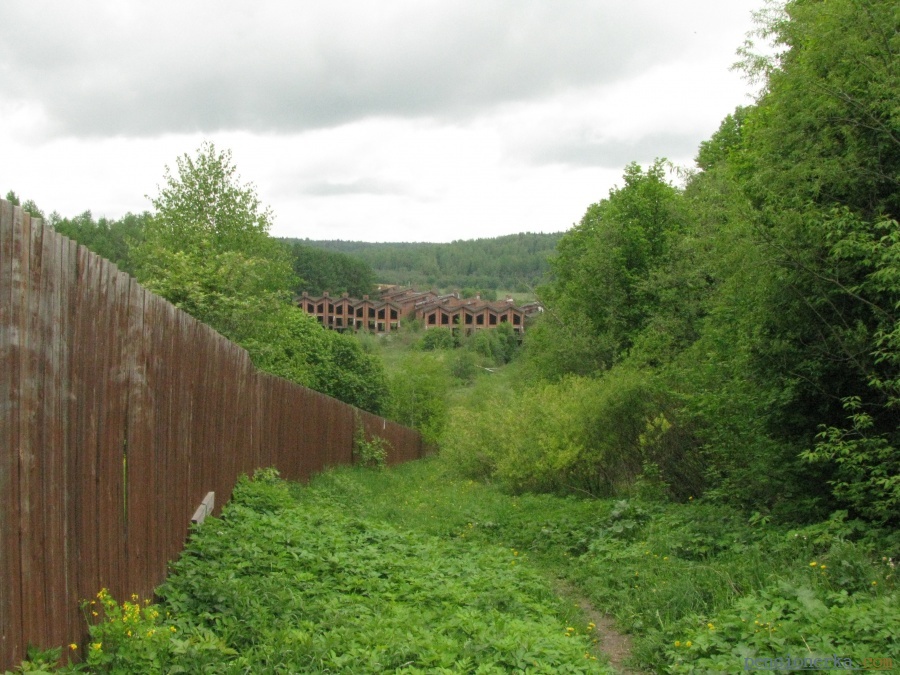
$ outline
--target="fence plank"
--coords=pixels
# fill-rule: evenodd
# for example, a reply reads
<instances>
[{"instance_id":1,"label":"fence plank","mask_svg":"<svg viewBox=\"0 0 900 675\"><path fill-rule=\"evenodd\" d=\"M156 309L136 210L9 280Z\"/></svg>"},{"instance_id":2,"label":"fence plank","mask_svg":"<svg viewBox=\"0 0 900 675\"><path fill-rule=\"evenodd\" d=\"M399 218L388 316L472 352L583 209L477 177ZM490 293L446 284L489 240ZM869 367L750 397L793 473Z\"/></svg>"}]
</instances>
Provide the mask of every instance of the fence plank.
<instances>
[{"instance_id":1,"label":"fence plank","mask_svg":"<svg viewBox=\"0 0 900 675\"><path fill-rule=\"evenodd\" d=\"M58 240L60 256L60 269L59 298L60 315L59 338L64 356L60 374L61 378L58 400L61 427L58 434L60 444L62 477L62 507L64 511L62 538L64 561L64 606L63 613L66 618L66 631L61 642L72 642L71 638L83 631L83 618L79 610L79 599L77 595L77 573L78 561L74 545L76 524L74 517L76 495L74 489L77 468L74 463L75 452L73 451L71 430L73 425L72 411L73 389L72 385L74 345L73 334L77 271L76 264L77 244L72 240L56 235L54 239Z\"/></svg>"},{"instance_id":2,"label":"fence plank","mask_svg":"<svg viewBox=\"0 0 900 675\"><path fill-rule=\"evenodd\" d=\"M114 597L121 599L129 594L124 534L126 530L125 505L126 496L125 477L125 458L128 386L127 361L124 356L124 337L128 321L128 305L130 278L107 261L103 261L103 272L101 278L105 280L107 296L105 318L102 329L103 333L97 336L97 342L103 345L105 363L102 394L99 474L103 487L100 492L103 530L100 544L104 552L104 563L101 567L102 585L109 588Z\"/></svg>"},{"instance_id":3,"label":"fence plank","mask_svg":"<svg viewBox=\"0 0 900 675\"><path fill-rule=\"evenodd\" d=\"M126 479L126 554L128 562L128 586L136 593L146 598L152 590L147 581L152 578L149 556L149 531L157 526L151 517L152 496L157 488L152 473L152 423L153 415L147 382L147 373L149 354L149 341L146 335L147 327L144 316L145 308L149 294L137 284L130 284L129 289L129 309L125 343L131 346L127 353L127 392L125 457Z\"/></svg>"},{"instance_id":4,"label":"fence plank","mask_svg":"<svg viewBox=\"0 0 900 675\"><path fill-rule=\"evenodd\" d=\"M37 642L46 644L47 584L43 545L44 530L41 453L42 427L39 416L41 404L41 310L40 283L43 227L33 227L30 216L26 213L22 216L23 243L23 267L20 279L20 290L30 306L22 324L22 349L20 394L21 406L20 413L19 464L21 512L20 523L20 546L22 563L23 605L23 634Z\"/></svg>"},{"instance_id":5,"label":"fence plank","mask_svg":"<svg viewBox=\"0 0 900 675\"><path fill-rule=\"evenodd\" d=\"M43 619L45 630L42 637L52 644L61 644L70 633L67 591L65 475L66 458L64 402L68 392L67 374L68 344L62 299L61 285L65 280L62 268L64 262L62 240L48 227L41 237L41 255L39 332L37 336L42 346L49 345L49 349L41 349L40 408L37 412L41 435L36 454L40 468L42 524L42 549L41 562L44 572L46 616L60 617L57 621L49 622Z\"/></svg>"},{"instance_id":6,"label":"fence plank","mask_svg":"<svg viewBox=\"0 0 900 675\"><path fill-rule=\"evenodd\" d=\"M20 384L21 380L21 325L26 312L26 297L21 291L20 285L22 242L21 228L11 203L0 199L0 402L2 406L0 410L0 575L5 580L0 586L0 668L18 661L24 656L21 609L22 605L22 574L19 541L20 495L18 453L20 438L19 420L21 408Z\"/></svg>"},{"instance_id":7,"label":"fence plank","mask_svg":"<svg viewBox=\"0 0 900 675\"><path fill-rule=\"evenodd\" d=\"M90 599L100 587L99 505L98 442L99 430L98 409L100 405L98 374L103 372L100 352L96 347L96 325L98 321L100 298L98 291L100 268L99 259L81 245L76 251L76 273L75 314L73 322L73 360L72 375L73 409L70 413L74 424L70 436L75 468L75 484L72 491L74 504L74 545L75 557L79 562L76 572L75 593L78 599Z\"/></svg>"}]
</instances>

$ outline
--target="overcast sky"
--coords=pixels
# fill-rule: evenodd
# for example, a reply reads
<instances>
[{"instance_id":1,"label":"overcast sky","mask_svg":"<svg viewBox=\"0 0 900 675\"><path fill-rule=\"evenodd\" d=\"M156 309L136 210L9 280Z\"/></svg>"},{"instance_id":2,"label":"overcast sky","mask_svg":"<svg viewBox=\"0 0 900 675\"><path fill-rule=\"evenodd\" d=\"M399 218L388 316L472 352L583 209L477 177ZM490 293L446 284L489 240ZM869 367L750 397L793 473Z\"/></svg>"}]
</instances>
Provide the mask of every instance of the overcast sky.
<instances>
[{"instance_id":1,"label":"overcast sky","mask_svg":"<svg viewBox=\"0 0 900 675\"><path fill-rule=\"evenodd\" d=\"M580 219L588 205L606 196L631 160L645 165L658 156L689 166L698 146L737 105L749 103L749 86L729 68L763 0L338 0L310 2L306 0L0 0L0 190L33 199L43 210L71 217L87 210L112 218L149 209L166 167L184 153L193 154L204 139L231 151L243 181L255 183L260 199L275 211L274 235L372 241L448 241L532 231L561 232Z\"/></svg>"}]
</instances>

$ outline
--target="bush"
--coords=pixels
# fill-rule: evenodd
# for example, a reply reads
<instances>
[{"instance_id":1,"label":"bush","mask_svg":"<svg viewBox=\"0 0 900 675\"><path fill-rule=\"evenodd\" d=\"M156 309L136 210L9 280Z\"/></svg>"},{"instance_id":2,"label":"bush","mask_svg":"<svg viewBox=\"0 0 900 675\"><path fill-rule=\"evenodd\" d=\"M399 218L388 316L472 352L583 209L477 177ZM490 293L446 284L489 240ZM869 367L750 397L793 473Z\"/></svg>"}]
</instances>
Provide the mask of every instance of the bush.
<instances>
[{"instance_id":1,"label":"bush","mask_svg":"<svg viewBox=\"0 0 900 675\"><path fill-rule=\"evenodd\" d=\"M385 439L375 435L368 439L359 414L355 414L355 428L353 442L353 454L355 463L364 467L381 469L385 467L390 445Z\"/></svg>"},{"instance_id":2,"label":"bush","mask_svg":"<svg viewBox=\"0 0 900 675\"><path fill-rule=\"evenodd\" d=\"M632 493L637 477L643 475L645 492L652 468L657 490L684 499L695 488L697 470L688 470L692 465L692 438L678 423L652 378L641 372L620 368L611 370L600 380L571 376L552 384L546 383L529 387L508 399L496 394L480 405L454 412L443 441L443 452L463 476L496 478L513 490L582 491L599 497Z\"/></svg>"},{"instance_id":3,"label":"bush","mask_svg":"<svg viewBox=\"0 0 900 675\"><path fill-rule=\"evenodd\" d=\"M392 420L420 431L427 443L437 443L447 419L447 394L451 380L442 360L432 353L412 352L399 364L390 377L390 406L388 415Z\"/></svg>"},{"instance_id":4,"label":"bush","mask_svg":"<svg viewBox=\"0 0 900 675\"><path fill-rule=\"evenodd\" d=\"M424 351L430 351L444 349L452 349L459 345L450 328L431 328L426 330L418 344L420 349Z\"/></svg>"}]
</instances>

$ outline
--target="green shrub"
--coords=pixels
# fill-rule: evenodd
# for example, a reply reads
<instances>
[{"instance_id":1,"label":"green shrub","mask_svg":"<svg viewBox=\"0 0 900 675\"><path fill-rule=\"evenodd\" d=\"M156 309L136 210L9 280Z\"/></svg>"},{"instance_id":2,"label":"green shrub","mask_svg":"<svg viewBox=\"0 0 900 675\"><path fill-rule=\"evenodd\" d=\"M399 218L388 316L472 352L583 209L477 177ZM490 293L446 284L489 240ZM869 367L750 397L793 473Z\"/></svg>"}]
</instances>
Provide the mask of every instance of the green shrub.
<instances>
[{"instance_id":1,"label":"green shrub","mask_svg":"<svg viewBox=\"0 0 900 675\"><path fill-rule=\"evenodd\" d=\"M431 351L445 349L452 349L458 346L457 340L450 328L436 327L425 330L418 344L419 348L424 351Z\"/></svg>"},{"instance_id":2,"label":"green shrub","mask_svg":"<svg viewBox=\"0 0 900 675\"><path fill-rule=\"evenodd\" d=\"M483 403L454 411L442 443L442 451L463 477L495 477L513 490L582 491L599 496L630 494L638 477L643 476L643 490L655 489L661 499L668 494L684 499L697 488L696 471L693 467L693 438L675 420L653 379L644 373L618 367L599 380L570 376L555 383L535 384L509 397L498 393Z\"/></svg>"},{"instance_id":3,"label":"green shrub","mask_svg":"<svg viewBox=\"0 0 900 675\"><path fill-rule=\"evenodd\" d=\"M386 462L390 445L384 438L374 435L368 439L359 415L355 415L355 428L353 442L353 454L355 463L364 467L382 469L386 466Z\"/></svg>"}]
</instances>

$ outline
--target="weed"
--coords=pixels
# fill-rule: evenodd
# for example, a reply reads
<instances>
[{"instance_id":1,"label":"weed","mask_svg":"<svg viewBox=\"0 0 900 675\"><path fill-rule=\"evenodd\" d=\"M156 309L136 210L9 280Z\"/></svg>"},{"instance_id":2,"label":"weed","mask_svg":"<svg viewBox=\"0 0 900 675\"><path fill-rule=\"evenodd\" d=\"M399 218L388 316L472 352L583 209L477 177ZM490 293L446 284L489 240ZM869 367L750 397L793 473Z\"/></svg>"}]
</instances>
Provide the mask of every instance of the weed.
<instances>
[{"instance_id":1,"label":"weed","mask_svg":"<svg viewBox=\"0 0 900 675\"><path fill-rule=\"evenodd\" d=\"M353 442L353 453L355 464L365 467L381 469L385 468L390 445L384 438L374 435L368 439L365 429L358 411L355 411L355 424Z\"/></svg>"},{"instance_id":2,"label":"weed","mask_svg":"<svg viewBox=\"0 0 900 675\"><path fill-rule=\"evenodd\" d=\"M102 592L90 607L91 639L83 648L86 667L101 672L603 672L604 665L592 660L592 646L579 609L555 596L546 578L564 578L599 610L615 614L619 628L634 634L633 663L658 672L733 672L741 669L742 659L808 655L891 656L900 644L900 598L895 581L897 537L865 528L841 512L824 522L791 529L696 499L683 504L503 493L494 486L453 477L439 457L375 472L356 467L331 470L314 478L308 486L287 485L270 469L241 480L223 513L194 531L191 542L158 592L163 601L158 607L128 600L120 605ZM34 656L27 672L39 672L45 662Z\"/></svg>"}]
</instances>

